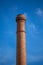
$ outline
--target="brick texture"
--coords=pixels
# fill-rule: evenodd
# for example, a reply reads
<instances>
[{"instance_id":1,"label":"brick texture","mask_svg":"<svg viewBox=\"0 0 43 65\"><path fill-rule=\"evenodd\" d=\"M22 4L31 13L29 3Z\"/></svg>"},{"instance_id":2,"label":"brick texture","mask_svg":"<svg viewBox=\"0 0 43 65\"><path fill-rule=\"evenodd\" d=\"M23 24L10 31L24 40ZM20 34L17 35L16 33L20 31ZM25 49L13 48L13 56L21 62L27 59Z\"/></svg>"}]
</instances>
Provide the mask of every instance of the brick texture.
<instances>
[{"instance_id":1,"label":"brick texture","mask_svg":"<svg viewBox=\"0 0 43 65\"><path fill-rule=\"evenodd\" d=\"M19 14L21 15L18 15L16 19L17 25L17 42L16 46L17 44L16 49L16 65L26 65L26 40L25 36L26 38L25 33L25 19L26 19L24 15L23 14Z\"/></svg>"}]
</instances>

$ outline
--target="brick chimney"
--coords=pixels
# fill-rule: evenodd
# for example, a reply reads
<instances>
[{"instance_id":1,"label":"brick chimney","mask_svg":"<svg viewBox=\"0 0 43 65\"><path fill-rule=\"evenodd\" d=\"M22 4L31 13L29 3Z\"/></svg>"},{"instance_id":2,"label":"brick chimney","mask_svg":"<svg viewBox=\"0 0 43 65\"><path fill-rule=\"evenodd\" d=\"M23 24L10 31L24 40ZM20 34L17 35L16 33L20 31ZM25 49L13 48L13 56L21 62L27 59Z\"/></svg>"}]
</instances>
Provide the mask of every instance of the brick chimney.
<instances>
[{"instance_id":1,"label":"brick chimney","mask_svg":"<svg viewBox=\"0 0 43 65\"><path fill-rule=\"evenodd\" d=\"M16 49L16 65L26 65L26 41L25 28L25 23L26 19L25 15L21 14L19 14L19 16L18 14L16 18L17 26L17 42L16 46L17 44Z\"/></svg>"}]
</instances>

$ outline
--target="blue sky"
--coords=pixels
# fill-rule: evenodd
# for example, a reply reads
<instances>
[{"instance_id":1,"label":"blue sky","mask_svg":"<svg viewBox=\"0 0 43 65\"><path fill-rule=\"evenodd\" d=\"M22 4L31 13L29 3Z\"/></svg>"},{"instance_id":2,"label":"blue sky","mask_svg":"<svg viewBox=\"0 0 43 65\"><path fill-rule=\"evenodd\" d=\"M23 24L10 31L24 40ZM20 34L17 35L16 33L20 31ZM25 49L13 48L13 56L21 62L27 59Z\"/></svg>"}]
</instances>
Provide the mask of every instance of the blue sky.
<instances>
[{"instance_id":1,"label":"blue sky","mask_svg":"<svg viewBox=\"0 0 43 65\"><path fill-rule=\"evenodd\" d=\"M25 64L30 65L43 65L43 0L0 0L0 65L16 65L16 18L17 14L22 14L23 13L26 17L27 21L26 19L26 25L25 23L26 28L25 26L26 32L26 59L27 63Z\"/></svg>"}]
</instances>

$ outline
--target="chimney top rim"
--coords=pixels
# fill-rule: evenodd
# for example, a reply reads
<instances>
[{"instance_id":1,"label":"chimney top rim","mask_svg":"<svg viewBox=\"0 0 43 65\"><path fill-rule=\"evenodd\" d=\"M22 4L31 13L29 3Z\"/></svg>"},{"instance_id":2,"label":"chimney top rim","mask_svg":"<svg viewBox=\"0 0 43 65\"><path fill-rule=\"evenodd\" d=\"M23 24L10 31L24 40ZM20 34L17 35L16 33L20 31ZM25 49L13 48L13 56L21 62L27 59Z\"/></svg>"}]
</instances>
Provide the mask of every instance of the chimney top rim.
<instances>
[{"instance_id":1,"label":"chimney top rim","mask_svg":"<svg viewBox=\"0 0 43 65\"><path fill-rule=\"evenodd\" d=\"M18 14L16 18L16 21L22 20L26 21L26 16L23 14Z\"/></svg>"}]
</instances>

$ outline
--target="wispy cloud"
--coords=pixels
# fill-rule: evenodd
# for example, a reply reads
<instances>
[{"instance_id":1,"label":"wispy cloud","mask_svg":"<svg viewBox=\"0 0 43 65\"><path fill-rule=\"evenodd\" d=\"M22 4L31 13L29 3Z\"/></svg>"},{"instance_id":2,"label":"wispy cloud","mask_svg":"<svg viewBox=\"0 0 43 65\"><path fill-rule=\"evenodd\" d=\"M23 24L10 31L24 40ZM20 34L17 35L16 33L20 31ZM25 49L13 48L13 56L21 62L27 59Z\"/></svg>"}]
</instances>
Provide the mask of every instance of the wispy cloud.
<instances>
[{"instance_id":1,"label":"wispy cloud","mask_svg":"<svg viewBox=\"0 0 43 65\"><path fill-rule=\"evenodd\" d=\"M28 17L28 15L25 11L24 15L26 16L26 21Z\"/></svg>"},{"instance_id":2,"label":"wispy cloud","mask_svg":"<svg viewBox=\"0 0 43 65\"><path fill-rule=\"evenodd\" d=\"M32 37L33 40L34 41L34 39L37 39L39 33L39 31L38 31L38 26L37 26L32 22L32 20L29 18L29 16L25 13L26 17L27 17L27 21L26 21L26 30L27 32L26 33L27 33L27 38L29 38ZM34 54L32 55L31 54L29 55L29 53L27 54L27 62L36 62L39 61L43 59L43 56L40 55L39 57L37 53L38 51L41 51L38 49L38 51L37 51L37 49L35 50L35 48L33 49L34 50L34 52L32 52L32 50L30 52L35 53L36 52L36 56ZM32 41L31 39L28 40L29 44L26 45L32 45L32 44L30 44L29 40ZM30 49L30 46L28 52L29 52ZM37 43L36 40L35 41L37 45ZM39 15L39 13L36 14ZM40 16L42 13L40 13ZM33 47L36 47L33 45ZM36 44L33 42L34 44ZM32 43L32 42L31 42ZM32 47L32 46L31 46ZM31 49L32 49L32 48Z\"/></svg>"},{"instance_id":3,"label":"wispy cloud","mask_svg":"<svg viewBox=\"0 0 43 65\"><path fill-rule=\"evenodd\" d=\"M37 8L35 14L40 15L38 16L42 16L43 14L43 10L41 8Z\"/></svg>"},{"instance_id":4,"label":"wispy cloud","mask_svg":"<svg viewBox=\"0 0 43 65\"><path fill-rule=\"evenodd\" d=\"M34 37L37 36L35 35L39 33L38 32L37 28L33 23L29 23L27 27L27 32L28 30L27 35L28 33L30 37Z\"/></svg>"},{"instance_id":5,"label":"wispy cloud","mask_svg":"<svg viewBox=\"0 0 43 65\"><path fill-rule=\"evenodd\" d=\"M27 35L28 33L31 37L35 37L33 36L36 35L38 32L38 28L36 27L39 27L35 25L29 17L28 14L24 13L25 14L27 19L26 22L26 27Z\"/></svg>"}]
</instances>

